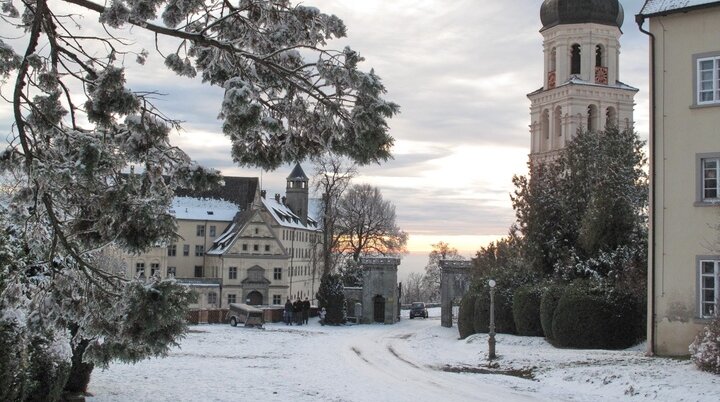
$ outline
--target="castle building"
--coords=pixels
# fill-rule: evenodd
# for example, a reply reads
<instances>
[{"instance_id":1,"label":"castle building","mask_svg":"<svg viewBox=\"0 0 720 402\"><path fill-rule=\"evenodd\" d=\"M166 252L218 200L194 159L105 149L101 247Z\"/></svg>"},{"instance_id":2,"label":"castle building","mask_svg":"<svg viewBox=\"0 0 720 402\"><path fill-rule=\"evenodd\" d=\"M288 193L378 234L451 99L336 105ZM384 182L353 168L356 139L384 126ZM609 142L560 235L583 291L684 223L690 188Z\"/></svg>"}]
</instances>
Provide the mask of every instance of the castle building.
<instances>
[{"instance_id":1,"label":"castle building","mask_svg":"<svg viewBox=\"0 0 720 402\"><path fill-rule=\"evenodd\" d=\"M144 276L173 277L194 290L199 298L193 308L226 308L229 303L240 302L256 305L282 305L288 297L313 299L318 288L322 271L322 261L319 257L322 231L310 208L308 178L297 163L287 180L286 196L275 195L274 199L267 199L265 191L259 191L258 178L238 177L224 177L224 184L216 189L204 192L177 191L169 213L175 217L178 235L175 241L163 247L155 247L142 254L114 253L122 261L127 277Z\"/></svg>"},{"instance_id":2,"label":"castle building","mask_svg":"<svg viewBox=\"0 0 720 402\"><path fill-rule=\"evenodd\" d=\"M619 78L621 28L624 16L623 8L618 0L545 0L541 7L540 15L543 26L540 32L543 36L544 66L543 87L527 95L531 102L530 112L531 116L531 160L538 161L551 158L570 141L579 130L601 131L610 124L623 129L633 127L634 95L638 90L621 82Z\"/></svg>"}]
</instances>

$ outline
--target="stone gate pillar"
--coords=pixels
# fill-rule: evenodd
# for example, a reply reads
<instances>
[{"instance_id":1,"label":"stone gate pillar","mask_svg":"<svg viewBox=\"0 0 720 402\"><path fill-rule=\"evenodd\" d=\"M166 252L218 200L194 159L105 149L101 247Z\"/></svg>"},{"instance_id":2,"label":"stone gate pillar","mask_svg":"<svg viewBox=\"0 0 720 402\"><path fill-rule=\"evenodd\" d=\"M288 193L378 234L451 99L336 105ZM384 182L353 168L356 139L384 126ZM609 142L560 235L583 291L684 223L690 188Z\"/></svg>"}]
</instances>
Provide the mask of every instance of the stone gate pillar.
<instances>
[{"instance_id":1,"label":"stone gate pillar","mask_svg":"<svg viewBox=\"0 0 720 402\"><path fill-rule=\"evenodd\" d=\"M455 299L463 296L467 291L472 267L473 267L472 261L462 260L440 260L439 263L441 270L441 283L440 287L441 299L441 325L445 327L452 327L452 304Z\"/></svg>"},{"instance_id":2,"label":"stone gate pillar","mask_svg":"<svg viewBox=\"0 0 720 402\"><path fill-rule=\"evenodd\" d=\"M397 310L399 303L397 280L397 268L400 263L400 258L394 258L362 257L360 261L363 271L362 305L363 304L361 323L365 323L382 322L386 324L393 324L398 321ZM375 311L378 305L383 305L383 311Z\"/></svg>"}]
</instances>

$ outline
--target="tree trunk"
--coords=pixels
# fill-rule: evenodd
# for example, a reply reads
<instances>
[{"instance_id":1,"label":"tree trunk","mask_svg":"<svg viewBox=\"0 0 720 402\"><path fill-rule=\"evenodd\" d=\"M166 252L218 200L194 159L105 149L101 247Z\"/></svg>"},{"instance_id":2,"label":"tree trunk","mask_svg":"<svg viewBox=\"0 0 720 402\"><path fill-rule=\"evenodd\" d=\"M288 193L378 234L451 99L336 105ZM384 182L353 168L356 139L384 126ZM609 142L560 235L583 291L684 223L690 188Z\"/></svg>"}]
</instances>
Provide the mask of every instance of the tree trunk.
<instances>
[{"instance_id":1,"label":"tree trunk","mask_svg":"<svg viewBox=\"0 0 720 402\"><path fill-rule=\"evenodd\" d=\"M89 340L81 340L77 346L72 349L73 354L71 359L72 365L69 377L64 389L66 392L77 393L86 393L94 365L93 363L86 363L82 361L84 353L90 342Z\"/></svg>"}]
</instances>

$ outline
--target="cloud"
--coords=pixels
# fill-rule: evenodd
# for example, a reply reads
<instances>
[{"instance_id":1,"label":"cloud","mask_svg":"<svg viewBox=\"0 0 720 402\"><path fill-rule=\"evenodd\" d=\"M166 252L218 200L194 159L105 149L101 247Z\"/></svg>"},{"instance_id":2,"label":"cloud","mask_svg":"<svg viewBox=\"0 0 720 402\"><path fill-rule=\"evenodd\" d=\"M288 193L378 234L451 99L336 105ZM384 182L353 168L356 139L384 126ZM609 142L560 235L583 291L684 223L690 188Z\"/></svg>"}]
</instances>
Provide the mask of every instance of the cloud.
<instances>
[{"instance_id":1,"label":"cloud","mask_svg":"<svg viewBox=\"0 0 720 402\"><path fill-rule=\"evenodd\" d=\"M536 0L452 0L304 0L305 4L339 16L348 25L348 37L330 42L329 46L339 48L349 45L367 59L361 66L365 71L374 68L388 90L387 98L401 104L401 113L390 121L391 134L396 138L395 159L383 164L361 167L358 180L380 186L385 197L396 204L399 224L413 235L435 238L446 236L475 236L478 241L505 234L514 217L508 194L512 191L512 174L525 174L529 141L529 103L526 94L541 87L543 79L543 55L539 13L541 2ZM285 178L292 165L270 172L234 166L230 154L230 141L221 133L221 122L217 120L223 89L200 83L200 78L190 79L176 76L164 67L162 57L153 52L155 46L152 35L138 39L139 28L122 34L137 40L135 47L148 49L151 53L146 66L139 66L128 59L128 85L135 90L154 90L168 95L157 97L156 104L170 117L185 121L184 130L172 136L172 141L201 163L231 175L262 176L267 193L284 192ZM636 97L635 121L638 132L647 139L648 127L648 39L637 30L632 17L643 5L643 0L623 0L626 18L621 39L620 80L641 90ZM0 120L10 128L10 106L0 105ZM178 45L173 41L161 41L160 48L166 54ZM303 166L309 176L312 172L312 166L307 162Z\"/></svg>"}]
</instances>

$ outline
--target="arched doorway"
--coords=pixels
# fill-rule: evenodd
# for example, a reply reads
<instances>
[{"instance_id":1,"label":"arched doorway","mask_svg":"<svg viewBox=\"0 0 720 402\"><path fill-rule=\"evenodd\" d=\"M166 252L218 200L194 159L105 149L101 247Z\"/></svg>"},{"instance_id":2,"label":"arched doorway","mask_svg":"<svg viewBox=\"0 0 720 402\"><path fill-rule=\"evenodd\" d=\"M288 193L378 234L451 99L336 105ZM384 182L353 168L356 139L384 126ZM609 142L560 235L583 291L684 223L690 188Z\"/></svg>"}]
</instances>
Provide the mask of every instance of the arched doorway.
<instances>
[{"instance_id":1,"label":"arched doorway","mask_svg":"<svg viewBox=\"0 0 720 402\"><path fill-rule=\"evenodd\" d=\"M385 298L379 295L376 295L373 300L374 310L374 322L378 322L383 323L385 322Z\"/></svg>"},{"instance_id":2,"label":"arched doorway","mask_svg":"<svg viewBox=\"0 0 720 402\"><path fill-rule=\"evenodd\" d=\"M263 296L260 292L256 291L251 291L247 296L248 304L253 305L262 305L263 303Z\"/></svg>"}]
</instances>

